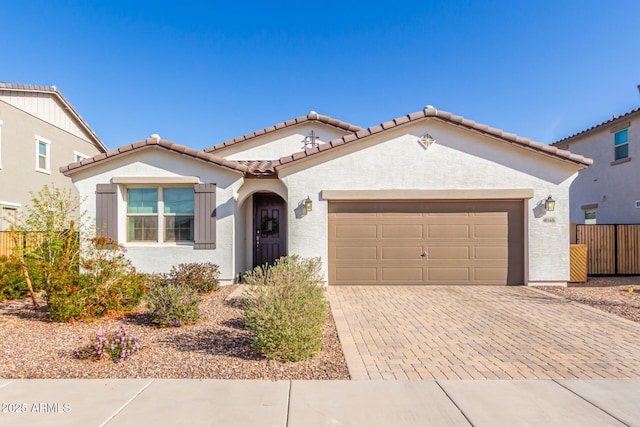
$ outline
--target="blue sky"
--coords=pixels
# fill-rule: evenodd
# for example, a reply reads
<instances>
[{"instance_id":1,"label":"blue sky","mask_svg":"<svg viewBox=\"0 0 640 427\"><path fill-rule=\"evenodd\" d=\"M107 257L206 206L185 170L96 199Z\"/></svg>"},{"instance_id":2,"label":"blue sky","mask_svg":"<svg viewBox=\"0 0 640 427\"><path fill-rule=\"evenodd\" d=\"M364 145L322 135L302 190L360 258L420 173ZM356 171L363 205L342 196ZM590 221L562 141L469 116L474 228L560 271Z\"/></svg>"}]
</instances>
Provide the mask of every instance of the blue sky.
<instances>
[{"instance_id":1,"label":"blue sky","mask_svg":"<svg viewBox=\"0 0 640 427\"><path fill-rule=\"evenodd\" d=\"M199 149L314 111L366 127L421 109L428 104L547 144L640 106L640 33L638 1L426 1L383 2L313 1L309 2L121 1L3 0L2 7L0 81L57 86L111 149L158 133L164 138Z\"/></svg>"}]
</instances>

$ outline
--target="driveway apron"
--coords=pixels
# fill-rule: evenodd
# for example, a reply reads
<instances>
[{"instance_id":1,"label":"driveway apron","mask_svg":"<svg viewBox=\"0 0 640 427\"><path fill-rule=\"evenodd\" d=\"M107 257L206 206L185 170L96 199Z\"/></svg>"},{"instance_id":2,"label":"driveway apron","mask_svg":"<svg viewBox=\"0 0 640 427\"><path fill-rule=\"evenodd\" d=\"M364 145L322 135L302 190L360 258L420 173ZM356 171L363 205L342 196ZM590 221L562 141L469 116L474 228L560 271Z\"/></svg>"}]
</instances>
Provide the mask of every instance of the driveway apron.
<instances>
[{"instance_id":1,"label":"driveway apron","mask_svg":"<svg viewBox=\"0 0 640 427\"><path fill-rule=\"evenodd\" d=\"M434 379L441 380L464 379L573 379L640 378L640 324L527 287L443 286L341 286L328 288L329 300L352 379Z\"/></svg>"}]
</instances>

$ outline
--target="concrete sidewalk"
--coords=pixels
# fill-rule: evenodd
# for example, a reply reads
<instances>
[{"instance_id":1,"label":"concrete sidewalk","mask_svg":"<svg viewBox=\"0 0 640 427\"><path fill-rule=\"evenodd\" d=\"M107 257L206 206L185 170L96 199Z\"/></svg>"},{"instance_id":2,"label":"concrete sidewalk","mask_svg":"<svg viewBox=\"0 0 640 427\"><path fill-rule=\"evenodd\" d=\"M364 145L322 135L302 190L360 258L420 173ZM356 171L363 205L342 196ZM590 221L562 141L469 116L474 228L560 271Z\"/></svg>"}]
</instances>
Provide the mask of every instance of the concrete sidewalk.
<instances>
[{"instance_id":1,"label":"concrete sidewalk","mask_svg":"<svg viewBox=\"0 0 640 427\"><path fill-rule=\"evenodd\" d=\"M112 380L34 380L0 380L0 426L7 426L240 426L368 426L554 426L640 426L640 379L586 380L449 380L399 381L302 381L162 380L140 379Z\"/></svg>"}]
</instances>

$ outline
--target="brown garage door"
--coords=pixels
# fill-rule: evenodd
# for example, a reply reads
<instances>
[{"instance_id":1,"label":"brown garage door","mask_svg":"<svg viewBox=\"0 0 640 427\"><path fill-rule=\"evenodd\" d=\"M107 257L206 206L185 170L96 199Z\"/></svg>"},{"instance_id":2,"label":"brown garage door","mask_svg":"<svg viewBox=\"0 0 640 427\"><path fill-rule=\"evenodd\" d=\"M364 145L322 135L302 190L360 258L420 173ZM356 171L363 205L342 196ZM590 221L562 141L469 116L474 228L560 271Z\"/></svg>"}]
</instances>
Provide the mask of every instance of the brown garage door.
<instances>
[{"instance_id":1,"label":"brown garage door","mask_svg":"<svg viewBox=\"0 0 640 427\"><path fill-rule=\"evenodd\" d=\"M523 201L377 202L340 202L329 202L329 285L380 285L481 284L487 285L524 284L524 244Z\"/></svg>"}]
</instances>

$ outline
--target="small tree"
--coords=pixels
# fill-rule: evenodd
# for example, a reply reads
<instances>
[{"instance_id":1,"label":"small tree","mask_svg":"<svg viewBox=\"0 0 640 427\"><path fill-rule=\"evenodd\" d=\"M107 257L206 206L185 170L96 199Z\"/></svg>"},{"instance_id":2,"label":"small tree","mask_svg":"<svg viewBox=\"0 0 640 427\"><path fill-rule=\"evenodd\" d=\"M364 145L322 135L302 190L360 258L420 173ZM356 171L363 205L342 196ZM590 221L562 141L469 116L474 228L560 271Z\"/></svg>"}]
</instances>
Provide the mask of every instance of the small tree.
<instances>
[{"instance_id":1,"label":"small tree","mask_svg":"<svg viewBox=\"0 0 640 427\"><path fill-rule=\"evenodd\" d=\"M80 211L80 198L73 194L71 190L46 185L36 193L30 192L31 198L30 203L18 215L16 227L17 231L25 233L27 240L24 248L24 253L27 264L31 267L41 269L44 285L49 285L56 272L64 269L75 268L79 265L80 250L72 250L72 246L78 247L80 237L86 227L85 214Z\"/></svg>"}]
</instances>

